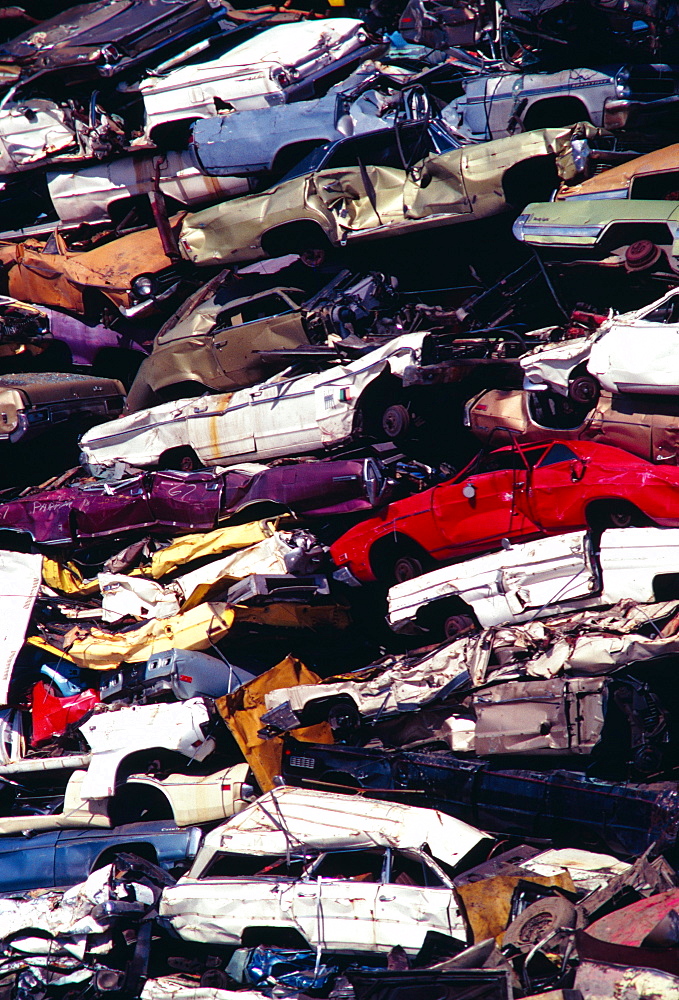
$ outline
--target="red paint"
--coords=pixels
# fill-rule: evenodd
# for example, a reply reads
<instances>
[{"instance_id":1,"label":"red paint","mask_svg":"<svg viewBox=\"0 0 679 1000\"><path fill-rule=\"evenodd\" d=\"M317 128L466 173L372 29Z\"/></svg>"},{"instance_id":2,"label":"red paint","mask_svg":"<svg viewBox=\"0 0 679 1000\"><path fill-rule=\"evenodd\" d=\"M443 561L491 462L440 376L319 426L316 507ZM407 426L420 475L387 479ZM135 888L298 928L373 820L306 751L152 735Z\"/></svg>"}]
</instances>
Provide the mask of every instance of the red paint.
<instances>
[{"instance_id":1,"label":"red paint","mask_svg":"<svg viewBox=\"0 0 679 1000\"><path fill-rule=\"evenodd\" d=\"M407 545L413 542L436 560L455 560L497 549L504 537L516 542L586 528L593 503L621 500L628 502L660 526L679 525L679 467L657 466L613 446L581 441L554 441L535 445L502 448L474 462L453 479L424 492L393 503L343 534L330 548L336 566L345 566L361 581L374 580L379 551L373 548L379 540L393 538ZM474 487L474 497L464 496L465 485Z\"/></svg>"}]
</instances>

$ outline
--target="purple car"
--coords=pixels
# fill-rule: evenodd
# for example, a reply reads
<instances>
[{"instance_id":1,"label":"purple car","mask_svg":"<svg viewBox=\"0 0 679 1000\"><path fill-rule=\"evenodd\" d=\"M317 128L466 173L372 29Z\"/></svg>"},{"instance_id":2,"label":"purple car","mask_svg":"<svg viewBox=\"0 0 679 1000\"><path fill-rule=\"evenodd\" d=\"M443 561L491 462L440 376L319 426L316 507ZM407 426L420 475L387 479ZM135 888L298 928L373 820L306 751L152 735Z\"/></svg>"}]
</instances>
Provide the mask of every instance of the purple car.
<instances>
[{"instance_id":1,"label":"purple car","mask_svg":"<svg viewBox=\"0 0 679 1000\"><path fill-rule=\"evenodd\" d=\"M149 472L115 483L85 483L37 492L25 497L0 504L0 529L29 534L37 543L50 544L81 543L140 529L176 533L213 529L222 518L254 504L271 503L307 516L350 513L365 510L388 502L392 484L381 464L373 458L351 460L304 462L253 471L237 467L223 471L210 470L187 472L175 471Z\"/></svg>"}]
</instances>

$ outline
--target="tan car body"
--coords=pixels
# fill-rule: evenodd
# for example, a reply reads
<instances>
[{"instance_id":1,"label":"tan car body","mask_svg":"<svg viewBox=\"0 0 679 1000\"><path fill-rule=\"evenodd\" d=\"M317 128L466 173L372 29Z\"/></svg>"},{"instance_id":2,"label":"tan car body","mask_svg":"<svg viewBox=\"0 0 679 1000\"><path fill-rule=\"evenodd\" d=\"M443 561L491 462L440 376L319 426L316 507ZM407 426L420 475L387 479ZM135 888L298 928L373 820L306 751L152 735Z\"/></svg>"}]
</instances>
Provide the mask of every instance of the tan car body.
<instances>
[{"instance_id":1,"label":"tan car body","mask_svg":"<svg viewBox=\"0 0 679 1000\"><path fill-rule=\"evenodd\" d=\"M638 157L597 174L582 183L570 186L563 184L557 193L555 200L618 198L630 198L661 199L679 190L679 144L674 144ZM639 182L647 181L647 178L656 178L657 185L655 192L651 192L648 182L643 184L643 189L638 188Z\"/></svg>"},{"instance_id":2,"label":"tan car body","mask_svg":"<svg viewBox=\"0 0 679 1000\"><path fill-rule=\"evenodd\" d=\"M37 374L19 374L0 376L0 442L8 441L12 443L31 439L54 425L76 418L87 419L89 424L102 422L120 415L125 399L124 386L117 380L76 374L56 373Z\"/></svg>"},{"instance_id":3,"label":"tan car body","mask_svg":"<svg viewBox=\"0 0 679 1000\"><path fill-rule=\"evenodd\" d=\"M226 277L223 271L190 298L161 329L155 339L152 354L143 361L128 396L127 411L132 412L153 405L157 400L153 395L167 388L184 383L195 383L197 395L206 387L219 392L252 386L269 377L274 369L262 363L258 351L295 347L309 343L298 306L306 296L301 290L275 287L251 296L235 299L217 304L214 296ZM260 308L265 314L267 303L277 302L278 314L259 316Z\"/></svg>"},{"instance_id":4,"label":"tan car body","mask_svg":"<svg viewBox=\"0 0 679 1000\"><path fill-rule=\"evenodd\" d=\"M243 787L246 782L249 768L248 763L240 763L203 776L192 774L174 773L163 779L143 774L130 775L120 792L124 798L126 788L138 788L143 799L146 789L154 789L166 799L172 810L173 817L177 826L188 826L227 819L250 804L252 789L247 799L243 797Z\"/></svg>"},{"instance_id":5,"label":"tan car body","mask_svg":"<svg viewBox=\"0 0 679 1000\"><path fill-rule=\"evenodd\" d=\"M235 199L186 216L180 234L180 249L186 258L199 265L220 264L261 259L279 248L271 242L282 234L282 226L293 240L293 225L307 236L315 231L335 245L361 238L373 239L492 216L509 208L502 188L506 172L523 161L562 153L572 129L544 129L424 157L416 172L371 165L321 170L285 181L263 193Z\"/></svg>"},{"instance_id":6,"label":"tan car body","mask_svg":"<svg viewBox=\"0 0 679 1000\"><path fill-rule=\"evenodd\" d=\"M20 243L0 242L0 263L5 267L8 294L22 301L40 305L56 307L83 315L88 309L84 297L88 291L97 291L110 300L114 306L128 308L133 302L131 284L134 278L143 274L155 274L170 267L172 262L164 252L158 230L153 228L128 234L84 252L74 252L69 250L63 236L56 230L46 243L32 238Z\"/></svg>"},{"instance_id":7,"label":"tan car body","mask_svg":"<svg viewBox=\"0 0 679 1000\"><path fill-rule=\"evenodd\" d=\"M644 397L642 411L634 398L602 391L596 406L590 410L577 426L569 428L549 427L540 424L530 410L530 393L523 390L489 390L480 394L467 404L465 422L476 436L496 448L515 440L526 443L554 438L590 440L619 447L648 461L678 465L679 447L679 404L667 398Z\"/></svg>"}]
</instances>

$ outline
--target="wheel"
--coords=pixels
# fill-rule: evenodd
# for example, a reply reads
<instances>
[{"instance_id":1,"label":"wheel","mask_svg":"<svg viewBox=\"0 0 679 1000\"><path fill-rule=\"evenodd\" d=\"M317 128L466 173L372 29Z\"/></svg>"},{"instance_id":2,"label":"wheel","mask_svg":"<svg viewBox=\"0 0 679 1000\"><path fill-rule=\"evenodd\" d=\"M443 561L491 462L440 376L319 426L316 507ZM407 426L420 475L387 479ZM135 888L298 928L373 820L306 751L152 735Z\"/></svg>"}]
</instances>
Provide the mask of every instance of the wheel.
<instances>
[{"instance_id":1,"label":"wheel","mask_svg":"<svg viewBox=\"0 0 679 1000\"><path fill-rule=\"evenodd\" d=\"M569 396L574 402L582 404L593 404L598 400L599 394L599 385L596 379L589 375L583 375L572 380L569 385Z\"/></svg>"},{"instance_id":2,"label":"wheel","mask_svg":"<svg viewBox=\"0 0 679 1000\"><path fill-rule=\"evenodd\" d=\"M588 517L591 528L602 531L608 528L625 528L635 525L642 525L646 520L632 504L622 500L611 500L610 502L598 504Z\"/></svg>"},{"instance_id":3,"label":"wheel","mask_svg":"<svg viewBox=\"0 0 679 1000\"><path fill-rule=\"evenodd\" d=\"M444 620L443 627L443 634L446 639L453 639L474 628L474 621L470 616L464 615L450 615Z\"/></svg>"},{"instance_id":4,"label":"wheel","mask_svg":"<svg viewBox=\"0 0 679 1000\"><path fill-rule=\"evenodd\" d=\"M361 717L355 705L349 702L343 702L330 706L327 716L327 721L334 733L344 733L356 730L360 725Z\"/></svg>"},{"instance_id":5,"label":"wheel","mask_svg":"<svg viewBox=\"0 0 679 1000\"><path fill-rule=\"evenodd\" d=\"M234 982L228 974L222 969L215 968L205 971L200 978L200 985L202 988L221 989L225 990L233 986Z\"/></svg>"},{"instance_id":6,"label":"wheel","mask_svg":"<svg viewBox=\"0 0 679 1000\"><path fill-rule=\"evenodd\" d=\"M395 583L402 583L415 578L423 574L424 568L422 561L416 555L401 555L396 559L393 569L393 575Z\"/></svg>"},{"instance_id":7,"label":"wheel","mask_svg":"<svg viewBox=\"0 0 679 1000\"><path fill-rule=\"evenodd\" d=\"M404 405L400 404L393 404L386 409L382 416L382 429L385 435L391 440L401 437L406 434L410 427L411 422L410 413Z\"/></svg>"},{"instance_id":8,"label":"wheel","mask_svg":"<svg viewBox=\"0 0 679 1000\"><path fill-rule=\"evenodd\" d=\"M185 446L166 450L160 458L158 465L159 469L164 470L176 470L185 472L189 472L197 470L203 467L193 449Z\"/></svg>"}]
</instances>

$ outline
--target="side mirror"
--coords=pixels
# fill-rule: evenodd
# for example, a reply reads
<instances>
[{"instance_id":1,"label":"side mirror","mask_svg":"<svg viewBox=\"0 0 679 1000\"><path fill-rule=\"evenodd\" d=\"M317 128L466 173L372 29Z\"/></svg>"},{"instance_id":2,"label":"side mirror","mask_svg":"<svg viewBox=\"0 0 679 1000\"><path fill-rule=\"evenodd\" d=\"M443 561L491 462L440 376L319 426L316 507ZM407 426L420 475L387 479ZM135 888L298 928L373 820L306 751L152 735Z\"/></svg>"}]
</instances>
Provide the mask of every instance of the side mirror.
<instances>
[{"instance_id":1,"label":"side mirror","mask_svg":"<svg viewBox=\"0 0 679 1000\"><path fill-rule=\"evenodd\" d=\"M573 482L580 482L584 476L586 469L586 464L584 460L580 459L576 459L571 462L571 478Z\"/></svg>"},{"instance_id":2,"label":"side mirror","mask_svg":"<svg viewBox=\"0 0 679 1000\"><path fill-rule=\"evenodd\" d=\"M464 497L470 500L474 499L476 495L476 489L475 485L471 482L466 482L462 489L462 493Z\"/></svg>"}]
</instances>

